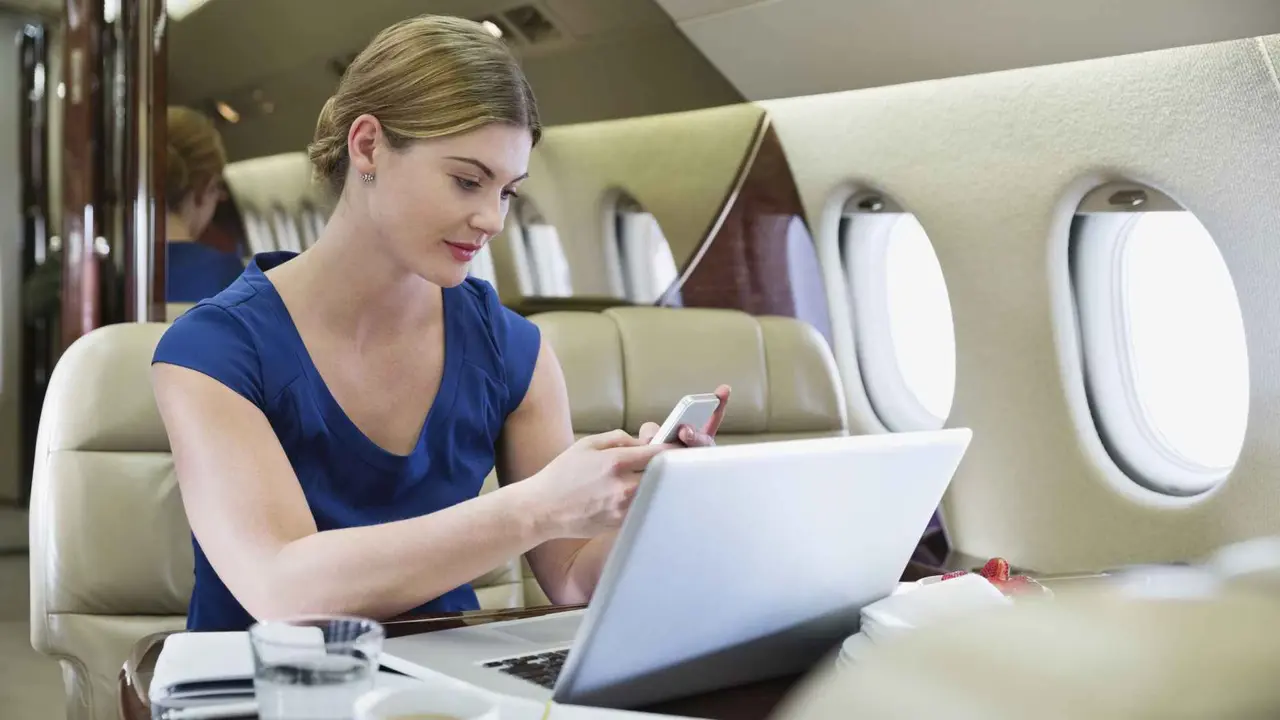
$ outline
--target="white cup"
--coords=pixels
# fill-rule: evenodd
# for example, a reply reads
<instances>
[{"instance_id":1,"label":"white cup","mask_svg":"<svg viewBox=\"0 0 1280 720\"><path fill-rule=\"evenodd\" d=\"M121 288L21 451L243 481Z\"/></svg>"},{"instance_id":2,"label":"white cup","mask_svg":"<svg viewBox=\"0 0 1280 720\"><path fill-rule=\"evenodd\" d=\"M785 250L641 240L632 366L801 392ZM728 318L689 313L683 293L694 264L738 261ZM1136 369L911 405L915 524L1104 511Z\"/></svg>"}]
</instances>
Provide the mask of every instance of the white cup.
<instances>
[{"instance_id":1,"label":"white cup","mask_svg":"<svg viewBox=\"0 0 1280 720\"><path fill-rule=\"evenodd\" d=\"M358 699L353 708L355 720L445 720L499 720L499 707L496 701L480 695L456 690L443 690L438 687L425 688L383 688L365 694Z\"/></svg>"}]
</instances>

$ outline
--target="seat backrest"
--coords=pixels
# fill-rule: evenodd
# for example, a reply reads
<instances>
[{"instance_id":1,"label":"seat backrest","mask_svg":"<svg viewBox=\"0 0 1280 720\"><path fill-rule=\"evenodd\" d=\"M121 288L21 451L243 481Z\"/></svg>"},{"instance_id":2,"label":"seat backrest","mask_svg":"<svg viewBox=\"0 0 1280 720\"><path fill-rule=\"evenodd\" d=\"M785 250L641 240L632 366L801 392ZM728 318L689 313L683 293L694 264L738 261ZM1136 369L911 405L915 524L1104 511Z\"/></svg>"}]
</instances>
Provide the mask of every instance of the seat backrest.
<instances>
[{"instance_id":1,"label":"seat backrest","mask_svg":"<svg viewBox=\"0 0 1280 720\"><path fill-rule=\"evenodd\" d=\"M647 421L661 423L683 395L710 392L721 382L733 386L732 398L719 434L719 442L744 442L842 435L849 431L843 393L834 358L823 336L808 324L791 318L752 316L736 310L618 307L599 312L553 312L531 316L556 352L565 373L575 431L578 435L602 432L621 427L635 433Z\"/></svg>"},{"instance_id":2,"label":"seat backrest","mask_svg":"<svg viewBox=\"0 0 1280 720\"><path fill-rule=\"evenodd\" d=\"M315 243L326 221L332 203L324 187L313 181L311 164L305 152L293 152L230 163L224 171L228 187L241 214L251 253L279 250L302 251Z\"/></svg>"}]
</instances>

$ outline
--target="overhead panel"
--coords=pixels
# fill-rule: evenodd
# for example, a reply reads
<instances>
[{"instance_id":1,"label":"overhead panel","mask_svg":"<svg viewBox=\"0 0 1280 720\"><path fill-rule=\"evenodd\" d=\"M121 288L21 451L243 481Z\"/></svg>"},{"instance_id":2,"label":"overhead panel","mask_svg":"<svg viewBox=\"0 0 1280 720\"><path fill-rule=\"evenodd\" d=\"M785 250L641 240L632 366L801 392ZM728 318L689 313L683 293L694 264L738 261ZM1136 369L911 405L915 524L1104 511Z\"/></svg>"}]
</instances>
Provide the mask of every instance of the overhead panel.
<instances>
[{"instance_id":1,"label":"overhead panel","mask_svg":"<svg viewBox=\"0 0 1280 720\"><path fill-rule=\"evenodd\" d=\"M758 100L887 85L1128 54L1280 32L1280 3L1275 0L1234 0L1228 13L1217 0L1078 0L1074 2L1028 2L1024 0L984 0L980 3L931 0L778 0L755 2L738 0L658 0L698 49L749 99Z\"/></svg>"},{"instance_id":2,"label":"overhead panel","mask_svg":"<svg viewBox=\"0 0 1280 720\"><path fill-rule=\"evenodd\" d=\"M779 0L657 0L658 4L677 22L701 18L751 6L768 4Z\"/></svg>"},{"instance_id":3,"label":"overhead panel","mask_svg":"<svg viewBox=\"0 0 1280 720\"><path fill-rule=\"evenodd\" d=\"M544 0L543 4L563 28L575 37L584 38L607 33L658 25L669 25L672 21L660 7L652 2L637 2L633 0Z\"/></svg>"}]
</instances>

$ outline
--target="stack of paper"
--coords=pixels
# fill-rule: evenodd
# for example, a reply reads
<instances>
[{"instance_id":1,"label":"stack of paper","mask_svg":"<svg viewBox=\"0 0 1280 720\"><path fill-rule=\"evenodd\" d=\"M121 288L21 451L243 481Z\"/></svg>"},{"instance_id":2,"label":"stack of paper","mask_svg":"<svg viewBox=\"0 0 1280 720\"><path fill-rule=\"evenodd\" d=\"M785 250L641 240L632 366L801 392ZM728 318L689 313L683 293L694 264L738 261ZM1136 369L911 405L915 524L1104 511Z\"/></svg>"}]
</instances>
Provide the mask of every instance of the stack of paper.
<instances>
[{"instance_id":1,"label":"stack of paper","mask_svg":"<svg viewBox=\"0 0 1280 720\"><path fill-rule=\"evenodd\" d=\"M1010 605L1011 601L982 576L970 574L940 582L923 583L907 592L896 592L888 597L864 607L861 612L860 631L844 641L836 662L842 667L854 663L872 647L904 632L910 631L947 617L991 607Z\"/></svg>"}]
</instances>

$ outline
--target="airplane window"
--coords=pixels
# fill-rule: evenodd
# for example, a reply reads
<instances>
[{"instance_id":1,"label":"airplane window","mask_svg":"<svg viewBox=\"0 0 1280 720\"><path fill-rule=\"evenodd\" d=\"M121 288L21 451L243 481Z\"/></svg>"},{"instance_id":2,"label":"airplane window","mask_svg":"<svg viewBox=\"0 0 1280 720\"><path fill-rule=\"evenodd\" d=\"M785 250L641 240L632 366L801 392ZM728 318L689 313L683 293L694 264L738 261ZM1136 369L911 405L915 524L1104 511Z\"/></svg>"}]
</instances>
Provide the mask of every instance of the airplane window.
<instances>
[{"instance_id":1,"label":"airplane window","mask_svg":"<svg viewBox=\"0 0 1280 720\"><path fill-rule=\"evenodd\" d=\"M1090 398L1105 443L1118 464L1140 483L1167 494L1192 495L1208 490L1227 476L1236 463L1245 437L1249 398L1248 356L1242 315L1230 273L1211 235L1193 214L1175 207L1144 212L1100 212L1079 214L1073 230L1073 269Z\"/></svg>"},{"instance_id":2,"label":"airplane window","mask_svg":"<svg viewBox=\"0 0 1280 720\"><path fill-rule=\"evenodd\" d=\"M472 260L469 270L469 275L486 281L492 286L496 288L497 284L494 264L489 244L485 244Z\"/></svg>"},{"instance_id":3,"label":"airplane window","mask_svg":"<svg viewBox=\"0 0 1280 720\"><path fill-rule=\"evenodd\" d=\"M627 298L638 304L649 304L658 301L678 279L678 269L670 247L655 217L627 197L618 202L616 221L618 254L622 267Z\"/></svg>"},{"instance_id":4,"label":"airplane window","mask_svg":"<svg viewBox=\"0 0 1280 720\"><path fill-rule=\"evenodd\" d=\"M941 428L950 412L955 388L955 341L951 307L941 266L926 232L914 215L888 207L878 199L871 210L859 208L846 213L842 234L844 262L851 289L859 364L871 403L884 425L895 432Z\"/></svg>"},{"instance_id":5,"label":"airplane window","mask_svg":"<svg viewBox=\"0 0 1280 720\"><path fill-rule=\"evenodd\" d=\"M511 207L508 229L511 255L514 262L521 294L528 296L553 297L567 297L573 294L570 267L562 242L555 226L548 222L529 198L521 198ZM492 267L492 255L488 261Z\"/></svg>"},{"instance_id":6,"label":"airplane window","mask_svg":"<svg viewBox=\"0 0 1280 720\"><path fill-rule=\"evenodd\" d=\"M535 223L524 227L524 235L533 273L535 287L538 295L549 297L564 297L572 295L572 286L568 262L556 228L547 223Z\"/></svg>"}]
</instances>

